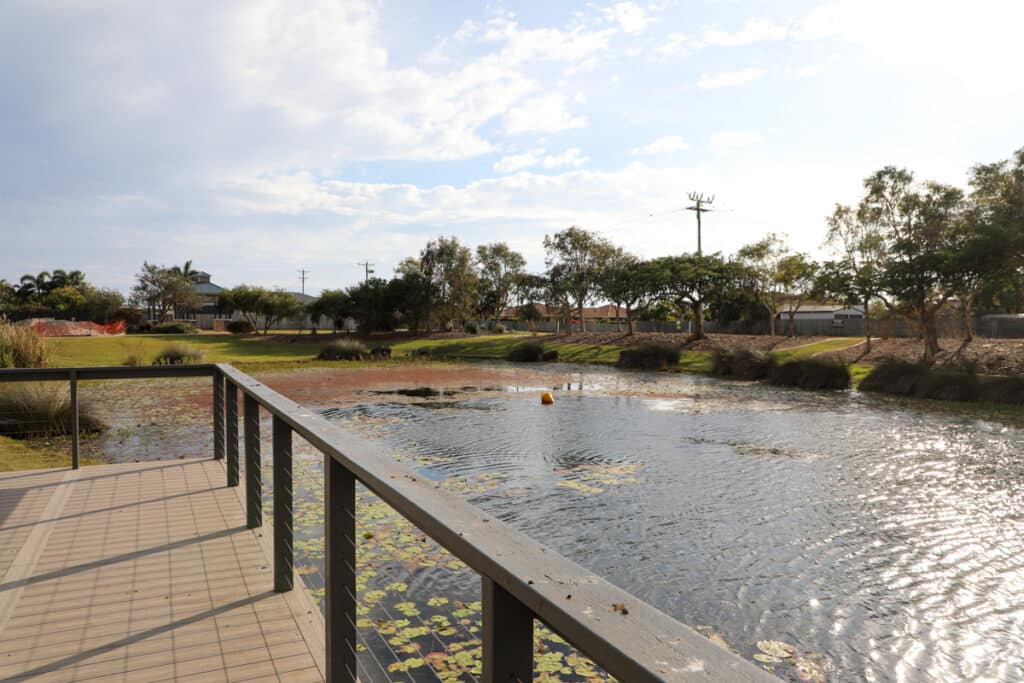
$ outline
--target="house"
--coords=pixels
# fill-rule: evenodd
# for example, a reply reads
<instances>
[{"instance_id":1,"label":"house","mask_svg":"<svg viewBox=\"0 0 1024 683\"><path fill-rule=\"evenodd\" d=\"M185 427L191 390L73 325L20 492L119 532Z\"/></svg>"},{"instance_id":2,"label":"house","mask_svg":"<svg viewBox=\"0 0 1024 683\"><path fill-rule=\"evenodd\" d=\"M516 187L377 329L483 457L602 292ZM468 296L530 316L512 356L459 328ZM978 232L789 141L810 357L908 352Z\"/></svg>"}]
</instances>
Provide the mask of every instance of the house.
<instances>
[{"instance_id":1,"label":"house","mask_svg":"<svg viewBox=\"0 0 1024 683\"><path fill-rule=\"evenodd\" d=\"M603 321L614 322L618 321L626 322L626 307L618 307L610 304L583 308L583 318L588 321ZM537 303L533 304L540 314L540 319L545 322L553 322L561 318L557 309L549 309L545 304ZM510 321L519 320L519 307L511 307L505 309L500 316L502 320ZM574 320L578 320L578 311L574 306L568 314Z\"/></svg>"},{"instance_id":2,"label":"house","mask_svg":"<svg viewBox=\"0 0 1024 683\"><path fill-rule=\"evenodd\" d=\"M864 319L863 308L854 306L850 307L834 304L822 304L812 303L803 305L796 309L793 317L795 321L831 321L837 325L842 325L842 321L853 319ZM789 320L792 303L787 303L780 309L777 319L784 321Z\"/></svg>"},{"instance_id":3,"label":"house","mask_svg":"<svg viewBox=\"0 0 1024 683\"><path fill-rule=\"evenodd\" d=\"M203 314L216 315L219 311L219 298L224 288L212 283L210 274L200 270L193 275L193 288L201 297L201 302L200 306L194 313Z\"/></svg>"}]
</instances>

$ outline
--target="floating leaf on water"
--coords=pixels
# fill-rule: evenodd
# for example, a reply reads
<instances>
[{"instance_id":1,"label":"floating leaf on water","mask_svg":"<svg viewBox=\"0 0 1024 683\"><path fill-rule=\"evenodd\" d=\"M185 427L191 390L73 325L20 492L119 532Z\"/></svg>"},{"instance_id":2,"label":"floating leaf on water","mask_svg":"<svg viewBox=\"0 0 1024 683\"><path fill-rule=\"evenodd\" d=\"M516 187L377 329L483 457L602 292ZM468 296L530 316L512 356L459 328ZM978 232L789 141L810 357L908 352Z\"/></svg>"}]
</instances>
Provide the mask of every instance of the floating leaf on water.
<instances>
[{"instance_id":1,"label":"floating leaf on water","mask_svg":"<svg viewBox=\"0 0 1024 683\"><path fill-rule=\"evenodd\" d=\"M726 640L721 634L712 632L707 636L712 642L721 647L728 650L730 648Z\"/></svg>"},{"instance_id":2,"label":"floating leaf on water","mask_svg":"<svg viewBox=\"0 0 1024 683\"><path fill-rule=\"evenodd\" d=\"M793 664L796 675L799 680L811 683L824 683L826 679L823 665L819 662L805 657L795 657Z\"/></svg>"},{"instance_id":3,"label":"floating leaf on water","mask_svg":"<svg viewBox=\"0 0 1024 683\"><path fill-rule=\"evenodd\" d=\"M762 653L757 653L752 656L758 662L770 664L774 664L782 662L783 660L776 656Z\"/></svg>"},{"instance_id":4,"label":"floating leaf on water","mask_svg":"<svg viewBox=\"0 0 1024 683\"><path fill-rule=\"evenodd\" d=\"M757 642L757 647L762 653L782 659L792 657L795 653L796 649L794 646L782 641L772 640L762 640Z\"/></svg>"}]
</instances>

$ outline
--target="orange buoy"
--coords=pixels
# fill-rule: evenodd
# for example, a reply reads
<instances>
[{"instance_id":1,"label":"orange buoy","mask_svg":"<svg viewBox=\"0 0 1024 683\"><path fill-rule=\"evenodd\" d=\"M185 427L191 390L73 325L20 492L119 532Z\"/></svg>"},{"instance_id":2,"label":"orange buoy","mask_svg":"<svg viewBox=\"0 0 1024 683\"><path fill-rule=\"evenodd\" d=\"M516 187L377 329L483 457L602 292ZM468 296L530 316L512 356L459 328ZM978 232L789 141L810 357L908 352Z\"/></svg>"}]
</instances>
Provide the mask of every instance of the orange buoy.
<instances>
[{"instance_id":1,"label":"orange buoy","mask_svg":"<svg viewBox=\"0 0 1024 683\"><path fill-rule=\"evenodd\" d=\"M554 402L552 394L549 392L543 392L541 395L541 403L544 405L552 405Z\"/></svg>"}]
</instances>

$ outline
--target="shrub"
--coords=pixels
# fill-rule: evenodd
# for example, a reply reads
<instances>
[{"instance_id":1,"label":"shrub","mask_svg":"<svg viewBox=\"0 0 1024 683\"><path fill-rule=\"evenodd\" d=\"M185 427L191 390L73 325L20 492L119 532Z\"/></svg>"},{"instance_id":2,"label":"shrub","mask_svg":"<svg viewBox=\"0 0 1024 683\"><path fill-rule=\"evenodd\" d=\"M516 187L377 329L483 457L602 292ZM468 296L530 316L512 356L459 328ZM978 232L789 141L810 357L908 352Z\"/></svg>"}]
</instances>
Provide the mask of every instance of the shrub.
<instances>
[{"instance_id":1,"label":"shrub","mask_svg":"<svg viewBox=\"0 0 1024 683\"><path fill-rule=\"evenodd\" d=\"M813 358L811 359L794 360L778 365L773 365L770 370L769 382L774 385L781 386L791 386L809 389L847 389L850 385L850 374L848 368L842 364Z\"/></svg>"},{"instance_id":2,"label":"shrub","mask_svg":"<svg viewBox=\"0 0 1024 683\"><path fill-rule=\"evenodd\" d=\"M558 350L551 349L553 350L544 351L542 355L542 360L546 362L551 362L559 360L559 354Z\"/></svg>"},{"instance_id":3,"label":"shrub","mask_svg":"<svg viewBox=\"0 0 1024 683\"><path fill-rule=\"evenodd\" d=\"M952 370L934 369L922 364L895 360L890 360L877 365L864 379L860 385L860 390L929 399L969 401L978 400L984 390L982 381L974 373ZM1013 396L1011 385L1007 384L990 390L993 396L999 395L1001 389L1007 389L1006 395Z\"/></svg>"},{"instance_id":4,"label":"shrub","mask_svg":"<svg viewBox=\"0 0 1024 683\"><path fill-rule=\"evenodd\" d=\"M122 366L139 366L144 364L143 359L141 355L136 353L129 353L121 363Z\"/></svg>"},{"instance_id":5,"label":"shrub","mask_svg":"<svg viewBox=\"0 0 1024 683\"><path fill-rule=\"evenodd\" d=\"M619 367L639 369L663 369L676 366L680 363L681 352L678 347L662 345L649 344L639 346L635 348L621 350L617 364Z\"/></svg>"},{"instance_id":6,"label":"shrub","mask_svg":"<svg viewBox=\"0 0 1024 683\"><path fill-rule=\"evenodd\" d=\"M227 331L233 334L250 334L254 332L254 327L248 320L233 320L227 323L226 328Z\"/></svg>"},{"instance_id":7,"label":"shrub","mask_svg":"<svg viewBox=\"0 0 1024 683\"><path fill-rule=\"evenodd\" d=\"M176 365L197 363L203 359L204 353L199 349L181 344L175 344L162 349L151 363L154 365Z\"/></svg>"},{"instance_id":8,"label":"shrub","mask_svg":"<svg viewBox=\"0 0 1024 683\"><path fill-rule=\"evenodd\" d=\"M1024 378L1016 377L998 377L981 384L979 395L979 400L1005 404L1024 405Z\"/></svg>"},{"instance_id":9,"label":"shrub","mask_svg":"<svg viewBox=\"0 0 1024 683\"><path fill-rule=\"evenodd\" d=\"M157 324L152 327L152 332L159 334L186 334L195 332L194 326L189 323L177 321L175 322L166 322Z\"/></svg>"},{"instance_id":10,"label":"shrub","mask_svg":"<svg viewBox=\"0 0 1024 683\"><path fill-rule=\"evenodd\" d=\"M464 330L468 333L473 334L478 334L479 330L479 326L477 322L470 322L466 323Z\"/></svg>"},{"instance_id":11,"label":"shrub","mask_svg":"<svg viewBox=\"0 0 1024 683\"><path fill-rule=\"evenodd\" d=\"M321 349L317 357L320 360L343 360L348 361L365 359L369 357L370 353L369 349L362 343L356 340L350 339L339 339L329 343Z\"/></svg>"},{"instance_id":12,"label":"shrub","mask_svg":"<svg viewBox=\"0 0 1024 683\"><path fill-rule=\"evenodd\" d=\"M514 362L538 362L542 360L544 353L542 345L534 342L527 342L511 348L507 356L507 360Z\"/></svg>"},{"instance_id":13,"label":"shrub","mask_svg":"<svg viewBox=\"0 0 1024 683\"><path fill-rule=\"evenodd\" d=\"M496 323L492 329L495 334L504 334L506 331L506 326L501 323Z\"/></svg>"},{"instance_id":14,"label":"shrub","mask_svg":"<svg viewBox=\"0 0 1024 683\"><path fill-rule=\"evenodd\" d=\"M392 350L390 346L382 345L373 347L369 352L369 356L373 359L378 360L388 359L391 358Z\"/></svg>"},{"instance_id":15,"label":"shrub","mask_svg":"<svg viewBox=\"0 0 1024 683\"><path fill-rule=\"evenodd\" d=\"M716 349L712 355L712 370L713 374L732 377L736 379L747 380L758 380L768 377L774 364L769 356L743 349L733 351Z\"/></svg>"},{"instance_id":16,"label":"shrub","mask_svg":"<svg viewBox=\"0 0 1024 683\"><path fill-rule=\"evenodd\" d=\"M412 351L413 357L420 359L429 359L432 357L433 353L432 349L429 347L422 347Z\"/></svg>"},{"instance_id":17,"label":"shrub","mask_svg":"<svg viewBox=\"0 0 1024 683\"><path fill-rule=\"evenodd\" d=\"M46 366L50 356L51 349L45 342L32 328L5 323L0 323L0 367L25 368L37 368Z\"/></svg>"},{"instance_id":18,"label":"shrub","mask_svg":"<svg viewBox=\"0 0 1024 683\"><path fill-rule=\"evenodd\" d=\"M71 431L71 408L68 390L64 385L55 383L19 383L0 384L0 415L5 416L0 422L0 435L22 438L66 434ZM80 398L78 407L80 431L89 432L106 430L107 426L95 413L91 403Z\"/></svg>"}]
</instances>

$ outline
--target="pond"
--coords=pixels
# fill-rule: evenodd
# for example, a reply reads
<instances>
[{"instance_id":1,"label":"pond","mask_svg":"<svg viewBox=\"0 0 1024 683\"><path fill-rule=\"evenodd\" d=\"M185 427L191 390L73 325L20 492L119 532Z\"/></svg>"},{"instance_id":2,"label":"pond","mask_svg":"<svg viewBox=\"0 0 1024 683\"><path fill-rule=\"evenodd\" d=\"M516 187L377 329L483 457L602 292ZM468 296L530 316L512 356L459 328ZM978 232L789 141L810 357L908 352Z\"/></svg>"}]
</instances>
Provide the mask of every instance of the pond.
<instances>
[{"instance_id":1,"label":"pond","mask_svg":"<svg viewBox=\"0 0 1024 683\"><path fill-rule=\"evenodd\" d=\"M601 368L555 365L526 372L500 368L467 386L457 372L434 383L432 392L402 391L400 368L385 381L334 394L329 389L301 399L331 419L384 443L401 460L509 524L746 657L755 656L779 676L795 680L878 681L1023 680L1024 668L1024 430L975 418L940 415L848 392L812 393L684 375L623 373ZM368 680L472 680L478 656L479 579L361 491L360 542L361 672ZM315 593L320 585L320 461L310 455L297 470L300 560ZM537 633L543 681L601 678L551 634ZM766 640L787 642L797 655L777 662L756 644ZM539 391L554 390L555 405L541 406ZM266 383L302 381L269 376Z\"/></svg>"}]
</instances>

